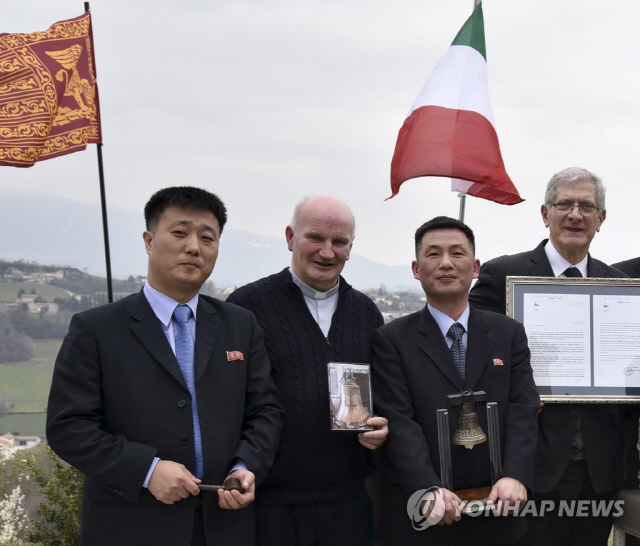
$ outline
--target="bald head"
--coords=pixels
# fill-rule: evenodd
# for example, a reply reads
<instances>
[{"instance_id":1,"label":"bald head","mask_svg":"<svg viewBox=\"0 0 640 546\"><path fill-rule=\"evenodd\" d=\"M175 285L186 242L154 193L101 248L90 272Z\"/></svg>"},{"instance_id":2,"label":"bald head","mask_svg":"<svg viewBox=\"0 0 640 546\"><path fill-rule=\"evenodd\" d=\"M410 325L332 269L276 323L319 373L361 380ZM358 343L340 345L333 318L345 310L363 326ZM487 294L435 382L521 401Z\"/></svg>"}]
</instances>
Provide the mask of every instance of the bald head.
<instances>
[{"instance_id":1,"label":"bald head","mask_svg":"<svg viewBox=\"0 0 640 546\"><path fill-rule=\"evenodd\" d=\"M291 228L295 231L300 221L300 217L303 210L305 214L321 215L327 218L332 216L346 218L350 218L351 228L351 234L350 238L352 242L355 237L355 219L351 210L345 203L338 199L329 195L318 195L316 196L307 196L297 203L290 224Z\"/></svg>"},{"instance_id":2,"label":"bald head","mask_svg":"<svg viewBox=\"0 0 640 546\"><path fill-rule=\"evenodd\" d=\"M303 199L296 207L290 224L286 229L287 246L292 253L291 266L295 274L307 285L318 291L327 291L334 287L345 264L349 257L355 233L355 220L349 207L341 201L331 196L321 195Z\"/></svg>"}]
</instances>

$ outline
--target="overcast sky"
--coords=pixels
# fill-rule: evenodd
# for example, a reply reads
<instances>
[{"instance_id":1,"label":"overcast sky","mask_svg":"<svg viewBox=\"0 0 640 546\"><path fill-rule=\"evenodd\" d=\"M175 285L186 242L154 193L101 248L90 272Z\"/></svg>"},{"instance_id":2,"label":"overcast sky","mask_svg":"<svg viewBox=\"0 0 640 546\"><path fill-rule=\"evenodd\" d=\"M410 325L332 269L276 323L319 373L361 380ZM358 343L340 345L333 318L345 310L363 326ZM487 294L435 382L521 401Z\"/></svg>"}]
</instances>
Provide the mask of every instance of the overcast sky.
<instances>
[{"instance_id":1,"label":"overcast sky","mask_svg":"<svg viewBox=\"0 0 640 546\"><path fill-rule=\"evenodd\" d=\"M351 205L357 220L356 253L384 264L409 264L413 257L413 233L418 225L436 215L458 216L459 201L446 178L424 178L408 181L390 202L389 169L397 134L418 92L472 10L473 0L323 0L143 1L97 0L91 2L104 143L104 156L108 206L141 210L151 193L165 185L196 184L218 193L228 206L230 228L283 237L294 205L304 194L331 193ZM539 212L545 185L553 173L568 166L583 166L602 177L607 187L607 219L592 246L592 254L608 263L640 255L640 31L640 0L593 1L589 0L487 0L483 2L490 92L505 166L525 202L510 207L468 197L465 220L475 230L480 260L533 248L546 234ZM30 169L0 168L0 187L52 193L84 203L99 202L95 145L85 151L39 163ZM75 0L0 0L0 32L44 31L51 23L81 15L84 3ZM112 241L112 260L117 263L120 241ZM143 223L131 227L131 237L139 238Z\"/></svg>"}]
</instances>

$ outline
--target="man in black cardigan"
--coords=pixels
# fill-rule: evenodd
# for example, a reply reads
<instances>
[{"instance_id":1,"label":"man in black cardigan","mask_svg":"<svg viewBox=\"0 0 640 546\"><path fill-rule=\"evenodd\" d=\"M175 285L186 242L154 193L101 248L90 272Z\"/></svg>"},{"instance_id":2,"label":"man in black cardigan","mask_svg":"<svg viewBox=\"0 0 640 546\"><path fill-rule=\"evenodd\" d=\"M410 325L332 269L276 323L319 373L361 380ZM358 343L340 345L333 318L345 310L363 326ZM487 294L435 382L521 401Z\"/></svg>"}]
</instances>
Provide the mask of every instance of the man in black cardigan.
<instances>
[{"instance_id":1,"label":"man in black cardigan","mask_svg":"<svg viewBox=\"0 0 640 546\"><path fill-rule=\"evenodd\" d=\"M589 256L590 243L606 218L605 189L600 178L585 169L573 167L557 172L548 183L541 212L545 227L549 228L550 237L533 250L488 261L481 267L478 279L469 296L470 304L476 308L506 313L506 276L574 276L620 278L627 275ZM539 415L538 426L539 431L533 490L536 499L561 500L610 500L623 483L625 415L622 406L613 404L546 404ZM558 518L551 513L542 518L532 518L525 544L560 546L588 544L606 546L611 527L611 517Z\"/></svg>"},{"instance_id":2,"label":"man in black cardigan","mask_svg":"<svg viewBox=\"0 0 640 546\"><path fill-rule=\"evenodd\" d=\"M291 223L286 229L287 246L292 253L291 267L237 289L227 300L254 312L264 332L274 380L281 393L285 411L282 440L272 471L256 495L258 545L266 546L346 546L354 544L365 546L373 543L373 521L371 504L365 489L365 479L373 469L371 452L385 441L387 434L386 418L372 416L367 423L376 430L363 433L330 430L330 404L327 365L331 361L361 363L371 362L370 343L372 332L383 323L381 314L369 298L349 285L340 274L350 254L355 230L353 215L345 204L329 196L305 198L296 207Z\"/></svg>"}]
</instances>

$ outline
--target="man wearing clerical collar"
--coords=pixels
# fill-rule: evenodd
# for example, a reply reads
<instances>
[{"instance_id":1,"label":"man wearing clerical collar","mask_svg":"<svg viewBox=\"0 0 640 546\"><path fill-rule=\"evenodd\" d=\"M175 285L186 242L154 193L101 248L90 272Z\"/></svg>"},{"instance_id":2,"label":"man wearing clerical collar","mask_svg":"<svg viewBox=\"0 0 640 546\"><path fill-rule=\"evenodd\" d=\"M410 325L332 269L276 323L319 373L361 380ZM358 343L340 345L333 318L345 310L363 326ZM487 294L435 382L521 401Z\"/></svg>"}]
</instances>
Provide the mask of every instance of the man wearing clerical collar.
<instances>
[{"instance_id":1,"label":"man wearing clerical collar","mask_svg":"<svg viewBox=\"0 0 640 546\"><path fill-rule=\"evenodd\" d=\"M291 267L237 289L227 300L253 311L265 333L265 341L272 365L274 380L282 395L285 412L283 436L275 464L269 477L257 492L258 544L338 546L373 544L373 521L371 504L363 483L373 469L371 452L385 441L387 434L386 418L372 417L366 422L376 430L358 433L330 431L330 405L327 364L333 362L370 363L370 340L373 331L383 323L381 314L369 298L349 285L340 275L350 255L355 233L355 223L352 213L344 203L330 196L304 198L296 207L290 224L285 231L288 247L292 254Z\"/></svg>"}]
</instances>

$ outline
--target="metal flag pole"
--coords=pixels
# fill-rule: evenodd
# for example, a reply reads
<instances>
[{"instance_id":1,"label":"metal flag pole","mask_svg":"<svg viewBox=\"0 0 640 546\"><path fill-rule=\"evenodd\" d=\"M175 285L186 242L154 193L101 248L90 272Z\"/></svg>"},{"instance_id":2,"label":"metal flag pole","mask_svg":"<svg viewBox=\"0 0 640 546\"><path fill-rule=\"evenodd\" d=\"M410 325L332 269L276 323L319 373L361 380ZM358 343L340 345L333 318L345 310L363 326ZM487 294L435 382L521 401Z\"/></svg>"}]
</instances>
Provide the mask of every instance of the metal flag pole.
<instances>
[{"instance_id":1,"label":"metal flag pole","mask_svg":"<svg viewBox=\"0 0 640 546\"><path fill-rule=\"evenodd\" d=\"M106 197L104 178L104 173L102 155L102 142L96 143L97 149L101 204L105 257L108 303L113 302L113 295L112 278L110 258L110 251L107 216ZM90 6L89 2L84 2L85 13L90 11Z\"/></svg>"},{"instance_id":2,"label":"metal flag pole","mask_svg":"<svg viewBox=\"0 0 640 546\"><path fill-rule=\"evenodd\" d=\"M466 194L460 193L459 192L458 197L460 201L459 210L459 220L464 223L464 219L466 200Z\"/></svg>"},{"instance_id":3,"label":"metal flag pole","mask_svg":"<svg viewBox=\"0 0 640 546\"><path fill-rule=\"evenodd\" d=\"M464 222L465 211L466 201L466 194L460 193L459 192L458 197L460 201L459 208L459 221ZM478 6L477 5L481 3L481 0L474 0L473 3L473 7L474 9Z\"/></svg>"},{"instance_id":4,"label":"metal flag pole","mask_svg":"<svg viewBox=\"0 0 640 546\"><path fill-rule=\"evenodd\" d=\"M110 259L110 250L108 228L107 213L103 166L102 153L102 143L96 143L97 151L100 186L102 218L105 255L107 288L108 300L109 303L113 302L113 294L112 277Z\"/></svg>"}]
</instances>

